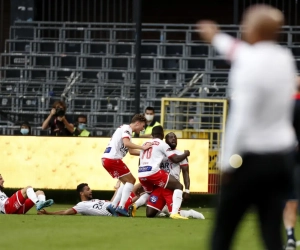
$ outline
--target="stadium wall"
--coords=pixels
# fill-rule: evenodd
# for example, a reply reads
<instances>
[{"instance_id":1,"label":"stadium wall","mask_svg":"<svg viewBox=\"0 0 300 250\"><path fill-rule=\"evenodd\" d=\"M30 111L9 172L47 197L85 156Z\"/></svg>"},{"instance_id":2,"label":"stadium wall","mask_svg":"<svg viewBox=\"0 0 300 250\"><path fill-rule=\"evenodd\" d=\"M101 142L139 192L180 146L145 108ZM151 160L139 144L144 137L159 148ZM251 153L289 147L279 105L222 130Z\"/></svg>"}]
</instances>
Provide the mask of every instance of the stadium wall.
<instances>
[{"instance_id":1,"label":"stadium wall","mask_svg":"<svg viewBox=\"0 0 300 250\"><path fill-rule=\"evenodd\" d=\"M117 180L111 178L101 164L101 156L109 142L110 138L49 137L21 136L2 136L0 142L0 158L2 162L0 174L5 178L5 188L22 188L29 185L43 189L74 190L79 183L88 183L93 190L112 191ZM189 159L191 184L190 188L191 192L204 193L208 192L209 153L208 140L194 139L178 139L178 150L190 149L191 153ZM123 159L137 179L138 157L128 155ZM141 145L146 139L133 138L133 142Z\"/></svg>"}]
</instances>

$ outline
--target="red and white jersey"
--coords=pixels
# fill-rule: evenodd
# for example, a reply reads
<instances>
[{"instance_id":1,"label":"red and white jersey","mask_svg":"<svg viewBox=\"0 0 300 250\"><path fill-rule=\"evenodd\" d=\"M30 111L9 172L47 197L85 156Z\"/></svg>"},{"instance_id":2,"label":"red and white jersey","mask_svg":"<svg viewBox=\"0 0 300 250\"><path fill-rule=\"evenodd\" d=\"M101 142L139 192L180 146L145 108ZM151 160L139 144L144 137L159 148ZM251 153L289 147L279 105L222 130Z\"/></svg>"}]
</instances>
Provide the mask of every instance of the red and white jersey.
<instances>
[{"instance_id":1,"label":"red and white jersey","mask_svg":"<svg viewBox=\"0 0 300 250\"><path fill-rule=\"evenodd\" d=\"M181 167L186 166L188 166L188 163L186 159L185 159L179 163L174 163L167 158L164 158L161 165L161 169L169 173L173 176L178 180L180 180ZM180 155L184 153L179 150L175 149L171 151L175 153L175 154Z\"/></svg>"},{"instance_id":2,"label":"red and white jersey","mask_svg":"<svg viewBox=\"0 0 300 250\"><path fill-rule=\"evenodd\" d=\"M102 157L102 158L115 159L121 159L125 157L128 152L128 148L125 147L123 143L123 138L127 138L131 141L132 134L132 130L130 126L128 125L122 125L115 131Z\"/></svg>"},{"instance_id":3,"label":"red and white jersey","mask_svg":"<svg viewBox=\"0 0 300 250\"><path fill-rule=\"evenodd\" d=\"M0 191L0 213L5 213L5 209L4 207L5 203L8 198L6 194L4 192Z\"/></svg>"},{"instance_id":4,"label":"red and white jersey","mask_svg":"<svg viewBox=\"0 0 300 250\"><path fill-rule=\"evenodd\" d=\"M94 199L93 200L85 201L80 202L72 208L75 212L84 215L103 216L111 216L111 215L106 209L107 206L111 203L104 200Z\"/></svg>"},{"instance_id":5,"label":"red and white jersey","mask_svg":"<svg viewBox=\"0 0 300 250\"><path fill-rule=\"evenodd\" d=\"M147 150L142 150L140 153L140 164L138 172L138 177L144 177L152 175L156 173L160 170L160 166L162 162L165 157L169 158L175 154L171 149L170 146L163 141L157 138L149 141L143 144L151 143L152 147Z\"/></svg>"}]
</instances>

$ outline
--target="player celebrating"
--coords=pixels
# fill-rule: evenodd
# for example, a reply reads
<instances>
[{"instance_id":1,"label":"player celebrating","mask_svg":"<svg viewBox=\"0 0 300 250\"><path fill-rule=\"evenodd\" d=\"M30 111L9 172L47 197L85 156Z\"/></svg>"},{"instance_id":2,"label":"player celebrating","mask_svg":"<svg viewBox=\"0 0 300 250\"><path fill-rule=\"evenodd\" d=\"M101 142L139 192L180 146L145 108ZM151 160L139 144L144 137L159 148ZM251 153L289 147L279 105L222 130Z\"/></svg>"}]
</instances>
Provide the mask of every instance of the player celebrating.
<instances>
[{"instance_id":1,"label":"player celebrating","mask_svg":"<svg viewBox=\"0 0 300 250\"><path fill-rule=\"evenodd\" d=\"M152 133L153 139L145 143L144 145L152 145L152 147L148 149L140 151L140 166L138 171L138 175L140 182L147 193L151 193L155 187L161 187L166 189L175 190L172 197L173 203L172 210L170 218L177 219L188 219L181 216L177 213L182 203L183 185L173 176L160 169L160 165L164 157L168 157L173 163L178 163L182 161L191 154L187 149L183 154L179 155L175 154L171 149L170 146L163 141L164 133L162 126L158 126L153 128Z\"/></svg>"},{"instance_id":2,"label":"player celebrating","mask_svg":"<svg viewBox=\"0 0 300 250\"><path fill-rule=\"evenodd\" d=\"M149 197L150 195L148 193L144 193L136 202L129 207L130 215L134 217L137 208L146 204L147 202L147 209L146 213L147 217L154 217L159 211L163 211L164 214L169 214L168 207L170 208L172 203L172 197L173 193L163 189L162 190L157 188L151 195L150 200ZM189 199L189 191L190 183L189 170L189 166L186 158L181 163L174 163L167 158L165 158L161 164L161 168L172 175L178 180L180 180L180 175L181 169L183 175L185 190L183 197L185 200ZM177 145L177 138L175 134L171 132L165 136L165 142L169 145L173 152L179 155L184 153L176 149ZM203 215L193 210L186 211L181 209L180 215L184 217L191 217L195 218L204 219ZM167 203L167 207L163 206ZM154 201L153 203L150 201Z\"/></svg>"},{"instance_id":3,"label":"player celebrating","mask_svg":"<svg viewBox=\"0 0 300 250\"><path fill-rule=\"evenodd\" d=\"M180 174L182 169L182 173L185 187L185 191L183 195L183 197L185 200L189 199L189 195L190 191L189 190L190 186L189 167L187 159L185 159L179 163L174 163L167 158L165 158L161 165L161 168L172 175L179 181L180 181ZM166 135L165 140L166 142L170 147L173 153L175 153L178 155L180 155L184 153L176 149L177 145L177 136L173 133L171 132Z\"/></svg>"},{"instance_id":4,"label":"player celebrating","mask_svg":"<svg viewBox=\"0 0 300 250\"><path fill-rule=\"evenodd\" d=\"M132 132L139 133L144 129L146 122L145 116L137 114L133 117L130 125L123 125L116 130L113 135L109 144L104 153L102 157L102 162L103 166L113 178L118 178L124 185L119 188L117 193L111 204L107 208L110 213L114 216L118 216L117 212L123 215L128 216L128 211L124 207L125 204L129 197L134 185L136 180L122 160L123 156L124 158L129 150L130 155L134 155L139 156L139 151L136 149L142 150L146 150L152 146L148 144L149 145L140 146L135 144L131 142Z\"/></svg>"},{"instance_id":5,"label":"player celebrating","mask_svg":"<svg viewBox=\"0 0 300 250\"><path fill-rule=\"evenodd\" d=\"M7 197L5 193L3 192L4 188L4 180L1 174L0 175L0 213L5 214L24 214L28 212L34 205L36 205L36 209L39 210L45 207L51 206L54 203L52 199L50 199L46 201L46 198L44 192L39 190L35 192L34 192L33 188L29 186L20 190L15 193L10 197Z\"/></svg>"},{"instance_id":6,"label":"player celebrating","mask_svg":"<svg viewBox=\"0 0 300 250\"><path fill-rule=\"evenodd\" d=\"M84 215L105 216L112 216L110 215L112 214L107 211L107 206L111 204L112 203L104 200L94 199L93 199L92 195L92 191L88 185L87 183L82 183L77 186L77 191L79 195L81 200L78 204L73 207L72 208L60 211L53 212L49 212L45 210L42 210L37 213L40 215L74 215L78 213Z\"/></svg>"}]
</instances>

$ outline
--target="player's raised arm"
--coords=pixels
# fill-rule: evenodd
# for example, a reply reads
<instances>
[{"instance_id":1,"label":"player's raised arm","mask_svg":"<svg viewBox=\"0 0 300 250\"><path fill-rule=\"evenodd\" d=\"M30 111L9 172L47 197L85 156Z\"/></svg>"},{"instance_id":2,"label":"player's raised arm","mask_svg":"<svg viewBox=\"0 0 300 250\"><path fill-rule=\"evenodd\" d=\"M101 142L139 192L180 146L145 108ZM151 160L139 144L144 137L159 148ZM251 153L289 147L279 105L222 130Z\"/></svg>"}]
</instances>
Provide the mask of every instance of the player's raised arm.
<instances>
[{"instance_id":1,"label":"player's raised arm","mask_svg":"<svg viewBox=\"0 0 300 250\"><path fill-rule=\"evenodd\" d=\"M218 27L217 23L214 22L209 20L204 20L199 22L198 22L197 26L198 32L201 38L205 41L213 45L221 55L225 56L226 59L231 61L235 60L237 53L243 48L248 47L247 43L241 41L232 37L231 36L224 33L221 33Z\"/></svg>"},{"instance_id":2,"label":"player's raised arm","mask_svg":"<svg viewBox=\"0 0 300 250\"><path fill-rule=\"evenodd\" d=\"M130 155L139 156L140 155L140 151L135 149L129 149L129 151Z\"/></svg>"},{"instance_id":3,"label":"player's raised arm","mask_svg":"<svg viewBox=\"0 0 300 250\"><path fill-rule=\"evenodd\" d=\"M169 160L170 160L174 163L178 163L184 160L190 155L190 151L189 150L185 150L183 154L181 155L173 154L169 156L168 155Z\"/></svg>"},{"instance_id":4,"label":"player's raised arm","mask_svg":"<svg viewBox=\"0 0 300 250\"><path fill-rule=\"evenodd\" d=\"M68 209L54 212L49 212L44 209L39 211L38 210L38 215L74 215L78 213L72 208Z\"/></svg>"},{"instance_id":5,"label":"player's raised arm","mask_svg":"<svg viewBox=\"0 0 300 250\"><path fill-rule=\"evenodd\" d=\"M153 146L149 143L146 144L142 146L132 143L129 138L123 138L123 143L126 148L131 149L147 150L148 149L151 147Z\"/></svg>"}]
</instances>

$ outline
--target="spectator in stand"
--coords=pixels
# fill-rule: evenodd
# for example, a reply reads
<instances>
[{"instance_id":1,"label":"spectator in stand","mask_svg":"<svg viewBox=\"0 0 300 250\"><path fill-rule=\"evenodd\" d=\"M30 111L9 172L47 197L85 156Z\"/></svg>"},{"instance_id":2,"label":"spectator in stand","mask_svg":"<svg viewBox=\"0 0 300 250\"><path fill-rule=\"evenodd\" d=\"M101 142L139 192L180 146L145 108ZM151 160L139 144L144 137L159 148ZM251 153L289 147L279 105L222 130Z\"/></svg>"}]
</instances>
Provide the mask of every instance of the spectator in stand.
<instances>
[{"instance_id":1,"label":"spectator in stand","mask_svg":"<svg viewBox=\"0 0 300 250\"><path fill-rule=\"evenodd\" d=\"M25 121L21 124L20 129L20 135L31 135L31 127L29 123L30 122Z\"/></svg>"},{"instance_id":2,"label":"spectator in stand","mask_svg":"<svg viewBox=\"0 0 300 250\"><path fill-rule=\"evenodd\" d=\"M42 129L44 130L50 127L52 137L53 136L69 136L73 135L74 129L74 128L73 124L68 122L68 120L65 115L66 113L66 104L62 101L55 101L53 105L49 115L43 123L42 125Z\"/></svg>"},{"instance_id":3,"label":"spectator in stand","mask_svg":"<svg viewBox=\"0 0 300 250\"><path fill-rule=\"evenodd\" d=\"M77 136L88 137L92 135L90 133L87 129L86 131L87 123L87 116L83 115L79 115L77 119L76 125L75 126L73 135Z\"/></svg>"},{"instance_id":4,"label":"spectator in stand","mask_svg":"<svg viewBox=\"0 0 300 250\"><path fill-rule=\"evenodd\" d=\"M153 107L147 107L145 110L145 117L147 121L145 128L146 129L139 134L134 133L134 137L147 138L152 138L152 129L157 126L161 126L159 122L154 118L155 116L155 112Z\"/></svg>"}]
</instances>

